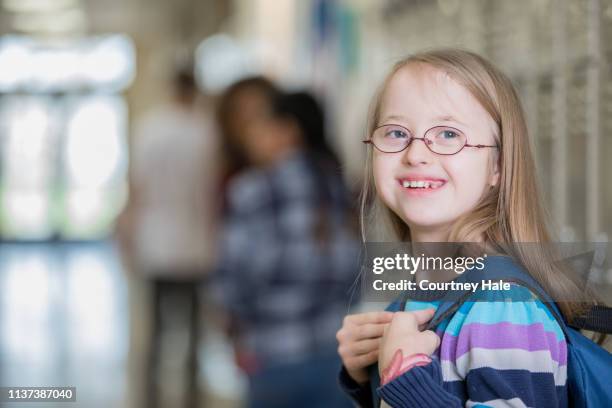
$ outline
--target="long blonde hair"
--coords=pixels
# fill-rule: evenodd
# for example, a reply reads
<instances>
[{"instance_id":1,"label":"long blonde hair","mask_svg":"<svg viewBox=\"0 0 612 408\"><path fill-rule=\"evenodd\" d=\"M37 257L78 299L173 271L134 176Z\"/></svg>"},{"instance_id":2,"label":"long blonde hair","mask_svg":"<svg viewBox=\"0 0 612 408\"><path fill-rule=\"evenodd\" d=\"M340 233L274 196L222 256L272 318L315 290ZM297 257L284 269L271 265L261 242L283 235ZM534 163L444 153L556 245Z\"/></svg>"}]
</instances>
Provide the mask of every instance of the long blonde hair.
<instances>
[{"instance_id":1,"label":"long blonde hair","mask_svg":"<svg viewBox=\"0 0 612 408\"><path fill-rule=\"evenodd\" d=\"M583 298L584 294L576 283L562 277L543 244L550 244L552 240L548 223L548 214L544 211L536 179L536 169L522 105L509 78L488 61L475 53L459 49L434 49L412 55L396 63L384 81L372 103L367 128L368 136L372 134L375 127L379 125L381 104L390 79L400 70L410 64L425 64L446 74L469 91L489 114L497 125L499 134L495 135L499 148L496 159L499 165L500 181L484 195L472 211L464 215L454 223L449 238L450 242L473 242L475 237L482 237L485 245L505 253L510 252L548 292L558 303L564 316L570 321L585 310L589 305L584 303L571 303L564 300ZM366 224L383 225L386 236L377 236L380 240L410 241L410 229L402 219L383 204L376 194L372 167L373 153L370 147L366 161L364 182L361 199L362 236L365 241L369 233L366 229ZM537 243L526 248L512 243Z\"/></svg>"}]
</instances>

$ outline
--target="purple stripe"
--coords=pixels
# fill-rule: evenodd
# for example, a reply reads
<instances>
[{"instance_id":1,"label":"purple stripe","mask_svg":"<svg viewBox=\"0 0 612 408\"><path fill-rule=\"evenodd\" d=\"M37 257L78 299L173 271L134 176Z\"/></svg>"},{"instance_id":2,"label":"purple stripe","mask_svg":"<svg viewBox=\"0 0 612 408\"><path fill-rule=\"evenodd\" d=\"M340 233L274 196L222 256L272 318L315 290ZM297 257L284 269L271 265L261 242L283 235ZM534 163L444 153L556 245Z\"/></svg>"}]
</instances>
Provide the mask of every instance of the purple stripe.
<instances>
[{"instance_id":1,"label":"purple stripe","mask_svg":"<svg viewBox=\"0 0 612 408\"><path fill-rule=\"evenodd\" d=\"M508 349L513 348L531 351L549 350L554 361L561 365L567 365L567 346L564 340L558 341L554 333L545 331L542 323L536 323L529 325L523 325L506 322L493 324L471 323L462 327L458 337L447 334L443 335L441 343L440 358L455 363L457 359L470 350L477 347L489 349Z\"/></svg>"}]
</instances>

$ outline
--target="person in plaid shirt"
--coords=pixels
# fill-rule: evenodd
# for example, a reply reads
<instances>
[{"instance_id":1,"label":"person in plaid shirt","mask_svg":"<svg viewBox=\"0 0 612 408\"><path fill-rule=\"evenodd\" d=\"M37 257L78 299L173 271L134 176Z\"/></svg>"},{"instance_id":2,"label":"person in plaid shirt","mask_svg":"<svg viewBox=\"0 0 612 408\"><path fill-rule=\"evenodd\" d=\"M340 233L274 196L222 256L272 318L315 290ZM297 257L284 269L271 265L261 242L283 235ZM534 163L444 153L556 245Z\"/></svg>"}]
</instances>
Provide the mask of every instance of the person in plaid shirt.
<instances>
[{"instance_id":1,"label":"person in plaid shirt","mask_svg":"<svg viewBox=\"0 0 612 408\"><path fill-rule=\"evenodd\" d=\"M354 228L349 196L338 170L338 163L323 139L323 116L318 104L306 93L279 95L271 101L270 110L244 125L244 148L253 168L235 177L228 187L228 204L219 265L216 276L216 296L231 317L234 329L237 359L250 378L249 407L326 407L351 406L339 392L335 378L339 364L337 359L335 333L347 311L352 284L358 273L359 247Z\"/></svg>"}]
</instances>

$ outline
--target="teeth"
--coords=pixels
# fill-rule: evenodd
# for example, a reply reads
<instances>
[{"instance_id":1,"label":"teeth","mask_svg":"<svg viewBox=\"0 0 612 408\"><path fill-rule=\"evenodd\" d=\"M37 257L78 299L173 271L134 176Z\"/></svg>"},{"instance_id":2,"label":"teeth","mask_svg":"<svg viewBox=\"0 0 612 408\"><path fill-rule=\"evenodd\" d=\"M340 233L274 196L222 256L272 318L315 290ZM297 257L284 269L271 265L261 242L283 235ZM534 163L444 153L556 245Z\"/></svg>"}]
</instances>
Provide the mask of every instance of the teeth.
<instances>
[{"instance_id":1,"label":"teeth","mask_svg":"<svg viewBox=\"0 0 612 408\"><path fill-rule=\"evenodd\" d=\"M443 183L444 182L438 181L433 182L425 181L413 181L403 180L401 185L405 188L435 188L440 187Z\"/></svg>"}]
</instances>

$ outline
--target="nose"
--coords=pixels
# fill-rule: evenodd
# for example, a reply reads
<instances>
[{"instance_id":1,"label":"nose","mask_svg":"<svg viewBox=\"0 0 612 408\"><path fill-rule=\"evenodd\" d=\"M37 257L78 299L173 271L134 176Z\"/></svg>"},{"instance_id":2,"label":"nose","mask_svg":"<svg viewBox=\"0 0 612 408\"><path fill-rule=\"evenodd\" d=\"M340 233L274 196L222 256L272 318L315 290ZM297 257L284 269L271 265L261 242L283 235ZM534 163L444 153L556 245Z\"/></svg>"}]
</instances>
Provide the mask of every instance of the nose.
<instances>
[{"instance_id":1,"label":"nose","mask_svg":"<svg viewBox=\"0 0 612 408\"><path fill-rule=\"evenodd\" d=\"M411 142L404 152L402 159L405 164L412 166L417 166L430 163L432 159L433 154L426 145L429 142L423 138L413 138Z\"/></svg>"}]
</instances>

